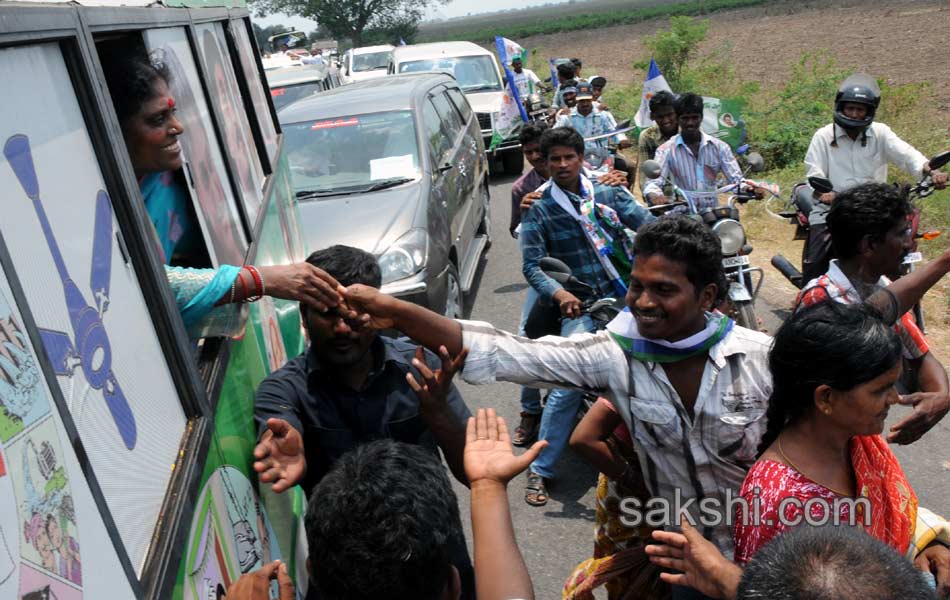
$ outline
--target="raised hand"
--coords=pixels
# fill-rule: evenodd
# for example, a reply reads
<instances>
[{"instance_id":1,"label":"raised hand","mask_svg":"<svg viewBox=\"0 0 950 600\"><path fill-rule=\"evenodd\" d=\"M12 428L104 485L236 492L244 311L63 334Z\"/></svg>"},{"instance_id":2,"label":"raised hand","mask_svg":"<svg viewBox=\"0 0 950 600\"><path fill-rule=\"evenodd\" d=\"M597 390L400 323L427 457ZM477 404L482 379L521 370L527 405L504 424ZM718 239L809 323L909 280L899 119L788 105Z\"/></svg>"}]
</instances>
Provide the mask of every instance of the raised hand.
<instances>
[{"instance_id":1,"label":"raised hand","mask_svg":"<svg viewBox=\"0 0 950 600\"><path fill-rule=\"evenodd\" d=\"M652 533L654 540L661 543L647 545L645 549L652 563L658 566L681 572L679 573L660 573L661 579L672 585L689 586L710 597L731 599L735 597L742 571L740 567L731 562L720 552L716 546L707 540L690 524L688 519L684 517L681 522L682 533L669 532L658 530Z\"/></svg>"},{"instance_id":2,"label":"raised hand","mask_svg":"<svg viewBox=\"0 0 950 600\"><path fill-rule=\"evenodd\" d=\"M938 392L920 392L900 396L898 403L905 406L912 406L914 409L912 413L893 426L887 436L887 441L891 443L909 444L917 440L928 431L950 411L950 395Z\"/></svg>"},{"instance_id":3,"label":"raised hand","mask_svg":"<svg viewBox=\"0 0 950 600\"><path fill-rule=\"evenodd\" d=\"M267 428L253 452L254 460L253 467L262 483L273 483L272 488L275 493L280 493L297 484L302 478L306 470L306 462L302 437L300 433L284 419L271 418L266 422Z\"/></svg>"},{"instance_id":4,"label":"raised hand","mask_svg":"<svg viewBox=\"0 0 950 600\"><path fill-rule=\"evenodd\" d=\"M443 367L433 372L426 363L424 349L420 346L416 351L412 364L418 371L423 380L421 384L410 371L405 377L410 386L420 399L420 412L436 412L447 408L447 397L451 388L453 376L461 369L469 350L465 348L453 359L444 345L439 348L439 354Z\"/></svg>"},{"instance_id":5,"label":"raised hand","mask_svg":"<svg viewBox=\"0 0 950 600\"><path fill-rule=\"evenodd\" d=\"M352 311L359 314L362 323L374 329L378 330L395 328L395 311L398 301L370 286L356 284L348 287L343 291L345 303Z\"/></svg>"},{"instance_id":6,"label":"raised hand","mask_svg":"<svg viewBox=\"0 0 950 600\"><path fill-rule=\"evenodd\" d=\"M513 454L509 433L504 419L496 415L493 408L477 410L477 416L469 418L466 431L466 442L463 458L465 472L470 483L474 487L478 481L491 481L506 485L509 481L527 468L547 444L544 440L538 441L526 452L517 456Z\"/></svg>"}]
</instances>

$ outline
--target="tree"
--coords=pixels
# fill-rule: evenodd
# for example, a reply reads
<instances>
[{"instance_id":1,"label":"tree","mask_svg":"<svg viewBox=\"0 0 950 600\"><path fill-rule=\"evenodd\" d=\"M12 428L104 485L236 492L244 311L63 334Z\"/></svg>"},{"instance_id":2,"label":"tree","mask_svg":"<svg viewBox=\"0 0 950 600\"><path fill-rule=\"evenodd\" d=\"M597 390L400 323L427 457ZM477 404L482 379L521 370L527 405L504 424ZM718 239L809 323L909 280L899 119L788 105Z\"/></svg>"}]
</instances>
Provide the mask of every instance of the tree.
<instances>
[{"instance_id":1,"label":"tree","mask_svg":"<svg viewBox=\"0 0 950 600\"><path fill-rule=\"evenodd\" d=\"M259 17L278 12L296 15L318 21L320 26L338 40L349 39L354 47L363 45L365 36L370 33L374 38L381 34L404 31L413 31L429 6L446 4L449 0L251 0L250 6Z\"/></svg>"},{"instance_id":2,"label":"tree","mask_svg":"<svg viewBox=\"0 0 950 600\"><path fill-rule=\"evenodd\" d=\"M669 19L670 29L658 31L655 35L642 38L642 42L651 52L654 59L673 91L683 91L684 76L690 59L696 55L700 43L705 40L708 30L709 20L703 20L697 21L688 16L674 16ZM646 68L650 61L645 61L633 65L638 68Z\"/></svg>"}]
</instances>

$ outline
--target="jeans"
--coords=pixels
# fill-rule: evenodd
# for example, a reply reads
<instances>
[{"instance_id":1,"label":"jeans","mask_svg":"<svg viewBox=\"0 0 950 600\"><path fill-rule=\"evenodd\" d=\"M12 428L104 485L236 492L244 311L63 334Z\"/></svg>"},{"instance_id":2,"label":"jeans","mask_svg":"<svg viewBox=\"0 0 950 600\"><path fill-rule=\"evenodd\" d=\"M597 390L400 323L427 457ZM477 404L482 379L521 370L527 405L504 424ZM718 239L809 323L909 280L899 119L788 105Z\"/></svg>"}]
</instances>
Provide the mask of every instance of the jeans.
<instances>
[{"instance_id":1,"label":"jeans","mask_svg":"<svg viewBox=\"0 0 950 600\"><path fill-rule=\"evenodd\" d=\"M542 410L541 401L541 391L536 388L522 387L521 396L521 402L522 412L535 415L541 414ZM532 308L539 298L539 294L534 287L529 285L527 291L522 311L518 334L524 336L524 327Z\"/></svg>"},{"instance_id":2,"label":"jeans","mask_svg":"<svg viewBox=\"0 0 950 600\"><path fill-rule=\"evenodd\" d=\"M555 389L550 392L542 414L538 439L548 440L548 445L531 465L530 471L551 479L554 475L554 465L568 443L583 393L578 391L561 389ZM580 318L561 321L561 335L566 337L574 334L594 331L595 326L589 315L584 315Z\"/></svg>"}]
</instances>

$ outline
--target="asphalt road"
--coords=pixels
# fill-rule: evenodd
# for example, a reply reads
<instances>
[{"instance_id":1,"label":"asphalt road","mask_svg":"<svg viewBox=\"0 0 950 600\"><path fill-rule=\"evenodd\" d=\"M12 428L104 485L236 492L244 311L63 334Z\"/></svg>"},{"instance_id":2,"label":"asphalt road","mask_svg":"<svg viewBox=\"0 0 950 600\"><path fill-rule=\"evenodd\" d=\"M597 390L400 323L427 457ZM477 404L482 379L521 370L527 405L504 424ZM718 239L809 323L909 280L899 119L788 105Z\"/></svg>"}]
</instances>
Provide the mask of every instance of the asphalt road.
<instances>
[{"instance_id":1,"label":"asphalt road","mask_svg":"<svg viewBox=\"0 0 950 600\"><path fill-rule=\"evenodd\" d=\"M559 598L564 581L576 565L591 556L593 547L596 472L568 448L557 465L557 477L548 489L551 498L545 507L531 507L524 502L525 475L521 475L510 483L508 493L517 539L533 581L537 598L546 600ZM469 303L471 319L487 321L508 331L516 331L527 284L521 274L520 255L516 241L509 236L510 187L515 178L495 176L491 186L493 233L493 246L485 256ZM950 517L950 416L919 441L914 445L894 448L909 479L918 494L920 505ZM492 407L508 422L510 430L518 424L520 387L502 382L486 386L470 386L462 382L457 382L463 396L471 410ZM770 307L759 301L757 311L767 331L775 331L779 322L787 313L781 308ZM455 483L463 519L471 551L471 536L468 489ZM909 409L894 407L888 421L888 427L899 420ZM767 267L766 282L778 276Z\"/></svg>"}]
</instances>

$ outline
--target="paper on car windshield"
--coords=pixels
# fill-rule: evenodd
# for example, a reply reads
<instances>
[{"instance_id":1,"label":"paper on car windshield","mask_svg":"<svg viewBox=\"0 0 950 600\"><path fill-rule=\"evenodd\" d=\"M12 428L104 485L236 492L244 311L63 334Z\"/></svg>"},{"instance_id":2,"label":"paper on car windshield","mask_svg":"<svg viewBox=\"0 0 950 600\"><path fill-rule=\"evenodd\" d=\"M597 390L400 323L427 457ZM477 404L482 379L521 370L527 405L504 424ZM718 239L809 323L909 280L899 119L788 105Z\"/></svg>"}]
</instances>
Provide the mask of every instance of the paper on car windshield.
<instances>
[{"instance_id":1,"label":"paper on car windshield","mask_svg":"<svg viewBox=\"0 0 950 600\"><path fill-rule=\"evenodd\" d=\"M402 177L411 177L414 171L413 160L413 155L408 155L396 156L370 160L370 180L374 181Z\"/></svg>"}]
</instances>

